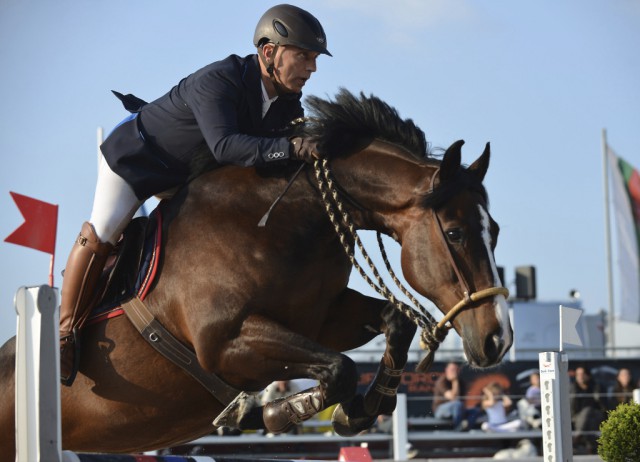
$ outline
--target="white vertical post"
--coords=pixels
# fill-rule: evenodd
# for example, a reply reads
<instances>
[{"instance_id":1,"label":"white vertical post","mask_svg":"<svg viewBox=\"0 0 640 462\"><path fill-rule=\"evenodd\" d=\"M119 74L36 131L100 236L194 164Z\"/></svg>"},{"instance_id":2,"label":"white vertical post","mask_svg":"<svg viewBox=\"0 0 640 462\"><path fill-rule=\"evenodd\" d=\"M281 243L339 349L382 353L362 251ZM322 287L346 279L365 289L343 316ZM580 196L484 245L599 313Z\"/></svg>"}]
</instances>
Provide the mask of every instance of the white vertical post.
<instances>
[{"instance_id":1,"label":"white vertical post","mask_svg":"<svg viewBox=\"0 0 640 462\"><path fill-rule=\"evenodd\" d=\"M398 394L396 408L392 416L393 432L393 445L394 461L407 461L408 430L407 427L407 403L406 394Z\"/></svg>"},{"instance_id":2,"label":"white vertical post","mask_svg":"<svg viewBox=\"0 0 640 462\"><path fill-rule=\"evenodd\" d=\"M633 400L636 404L640 404L640 389L634 389L633 392Z\"/></svg>"},{"instance_id":3,"label":"white vertical post","mask_svg":"<svg viewBox=\"0 0 640 462\"><path fill-rule=\"evenodd\" d=\"M541 352L539 356L539 362L541 386L543 447L543 458L545 462L573 462L571 420L569 405L568 357L565 353L551 352Z\"/></svg>"},{"instance_id":4,"label":"white vertical post","mask_svg":"<svg viewBox=\"0 0 640 462\"><path fill-rule=\"evenodd\" d=\"M45 285L38 287L22 287L17 291L14 301L17 314L16 365L15 378L16 382L15 407L17 461L22 462L47 461L59 462L61 458L60 401L59 361L58 300L56 289Z\"/></svg>"}]
</instances>

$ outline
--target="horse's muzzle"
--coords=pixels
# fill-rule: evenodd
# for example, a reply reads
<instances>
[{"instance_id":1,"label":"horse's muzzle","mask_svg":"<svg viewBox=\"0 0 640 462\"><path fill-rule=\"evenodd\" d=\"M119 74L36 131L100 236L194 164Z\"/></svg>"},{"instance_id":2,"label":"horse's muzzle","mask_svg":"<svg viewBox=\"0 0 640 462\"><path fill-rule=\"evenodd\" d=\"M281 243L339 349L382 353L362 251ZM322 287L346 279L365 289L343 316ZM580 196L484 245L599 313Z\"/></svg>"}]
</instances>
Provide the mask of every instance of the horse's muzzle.
<instances>
[{"instance_id":1,"label":"horse's muzzle","mask_svg":"<svg viewBox=\"0 0 640 462\"><path fill-rule=\"evenodd\" d=\"M469 337L465 336L463 342L465 354L469 363L473 366L483 368L494 366L500 362L511 346L512 340L512 334L510 331L506 336L502 327L498 327L494 332L489 332L483 339L473 335ZM509 330L512 327L508 326Z\"/></svg>"}]
</instances>

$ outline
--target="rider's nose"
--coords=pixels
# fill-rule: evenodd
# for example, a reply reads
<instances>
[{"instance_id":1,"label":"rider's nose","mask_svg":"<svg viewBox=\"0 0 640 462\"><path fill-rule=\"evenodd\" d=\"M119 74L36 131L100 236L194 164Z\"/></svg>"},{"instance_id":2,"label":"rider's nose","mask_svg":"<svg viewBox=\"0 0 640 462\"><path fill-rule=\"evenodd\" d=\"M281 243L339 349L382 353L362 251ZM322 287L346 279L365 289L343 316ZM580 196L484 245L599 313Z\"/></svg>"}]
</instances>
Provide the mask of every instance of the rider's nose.
<instances>
[{"instance_id":1,"label":"rider's nose","mask_svg":"<svg viewBox=\"0 0 640 462\"><path fill-rule=\"evenodd\" d=\"M317 69L316 60L315 58L307 61L307 63L306 70L310 72L316 72Z\"/></svg>"}]
</instances>

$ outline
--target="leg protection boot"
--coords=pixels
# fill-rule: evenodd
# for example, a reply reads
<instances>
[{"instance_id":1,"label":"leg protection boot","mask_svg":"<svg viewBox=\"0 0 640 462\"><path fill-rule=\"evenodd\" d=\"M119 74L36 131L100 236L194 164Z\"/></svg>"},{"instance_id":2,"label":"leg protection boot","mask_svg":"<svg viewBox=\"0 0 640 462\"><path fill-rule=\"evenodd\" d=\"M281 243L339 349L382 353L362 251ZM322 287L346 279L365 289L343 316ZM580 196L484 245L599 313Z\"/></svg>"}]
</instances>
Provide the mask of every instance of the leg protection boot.
<instances>
[{"instance_id":1,"label":"leg protection boot","mask_svg":"<svg viewBox=\"0 0 640 462\"><path fill-rule=\"evenodd\" d=\"M85 222L69 256L64 275L61 294L60 319L60 343L61 381L63 385L70 386L74 381L78 368L79 361L77 332L88 317L95 289L107 259L114 245L108 243L102 243L97 236L94 227L90 223Z\"/></svg>"},{"instance_id":2,"label":"leg protection boot","mask_svg":"<svg viewBox=\"0 0 640 462\"><path fill-rule=\"evenodd\" d=\"M312 417L324 408L324 400L321 388L319 386L298 393L288 397L278 399L265 405L263 411L263 420L267 431L277 434L287 432L300 423Z\"/></svg>"}]
</instances>

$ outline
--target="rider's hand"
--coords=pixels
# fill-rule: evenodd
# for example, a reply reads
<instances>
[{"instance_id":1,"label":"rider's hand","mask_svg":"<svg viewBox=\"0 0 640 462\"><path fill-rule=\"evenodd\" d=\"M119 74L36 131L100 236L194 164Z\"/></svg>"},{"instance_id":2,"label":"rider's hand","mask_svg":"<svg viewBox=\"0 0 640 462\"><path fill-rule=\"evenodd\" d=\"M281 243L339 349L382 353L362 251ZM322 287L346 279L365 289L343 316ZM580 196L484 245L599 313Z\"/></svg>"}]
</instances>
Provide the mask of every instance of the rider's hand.
<instances>
[{"instance_id":1,"label":"rider's hand","mask_svg":"<svg viewBox=\"0 0 640 462\"><path fill-rule=\"evenodd\" d=\"M308 163L312 163L316 160L319 160L321 157L317 150L317 144L313 141L307 138L299 137L290 137L291 147L291 158L297 160L301 160Z\"/></svg>"}]
</instances>

